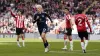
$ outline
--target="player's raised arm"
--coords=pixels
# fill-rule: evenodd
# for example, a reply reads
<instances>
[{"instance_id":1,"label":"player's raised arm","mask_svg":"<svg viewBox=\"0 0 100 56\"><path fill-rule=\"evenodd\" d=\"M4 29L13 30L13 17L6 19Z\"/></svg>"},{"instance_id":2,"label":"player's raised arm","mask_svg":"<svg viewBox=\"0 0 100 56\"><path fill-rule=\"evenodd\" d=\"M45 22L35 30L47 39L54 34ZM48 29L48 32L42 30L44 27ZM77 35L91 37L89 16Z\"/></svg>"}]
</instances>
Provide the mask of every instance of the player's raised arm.
<instances>
[{"instance_id":1,"label":"player's raised arm","mask_svg":"<svg viewBox=\"0 0 100 56\"><path fill-rule=\"evenodd\" d=\"M16 17L10 9L10 11L11 14L15 19Z\"/></svg>"},{"instance_id":2,"label":"player's raised arm","mask_svg":"<svg viewBox=\"0 0 100 56\"><path fill-rule=\"evenodd\" d=\"M13 13L11 7L10 9L9 7L8 11L10 11L10 13L15 19L16 17Z\"/></svg>"},{"instance_id":3,"label":"player's raised arm","mask_svg":"<svg viewBox=\"0 0 100 56\"><path fill-rule=\"evenodd\" d=\"M92 30L89 22L87 16L86 18L86 22L89 28L90 28L90 32L92 32Z\"/></svg>"}]
</instances>

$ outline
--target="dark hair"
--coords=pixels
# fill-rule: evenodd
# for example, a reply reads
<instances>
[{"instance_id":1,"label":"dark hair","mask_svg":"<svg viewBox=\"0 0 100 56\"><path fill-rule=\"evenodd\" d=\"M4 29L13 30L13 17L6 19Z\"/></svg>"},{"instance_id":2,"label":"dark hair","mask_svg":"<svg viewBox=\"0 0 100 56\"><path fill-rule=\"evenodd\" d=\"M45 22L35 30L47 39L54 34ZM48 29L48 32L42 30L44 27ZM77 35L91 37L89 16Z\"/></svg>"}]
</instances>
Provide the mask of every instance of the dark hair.
<instances>
[{"instance_id":1,"label":"dark hair","mask_svg":"<svg viewBox=\"0 0 100 56\"><path fill-rule=\"evenodd\" d=\"M67 9L66 7L65 9L69 11L68 7Z\"/></svg>"},{"instance_id":2,"label":"dark hair","mask_svg":"<svg viewBox=\"0 0 100 56\"><path fill-rule=\"evenodd\" d=\"M18 9L17 12L21 12L21 14L24 14L24 10Z\"/></svg>"},{"instance_id":3,"label":"dark hair","mask_svg":"<svg viewBox=\"0 0 100 56\"><path fill-rule=\"evenodd\" d=\"M83 14L82 13L84 10L81 8L79 8L78 10L77 8L77 13L79 14Z\"/></svg>"}]
</instances>

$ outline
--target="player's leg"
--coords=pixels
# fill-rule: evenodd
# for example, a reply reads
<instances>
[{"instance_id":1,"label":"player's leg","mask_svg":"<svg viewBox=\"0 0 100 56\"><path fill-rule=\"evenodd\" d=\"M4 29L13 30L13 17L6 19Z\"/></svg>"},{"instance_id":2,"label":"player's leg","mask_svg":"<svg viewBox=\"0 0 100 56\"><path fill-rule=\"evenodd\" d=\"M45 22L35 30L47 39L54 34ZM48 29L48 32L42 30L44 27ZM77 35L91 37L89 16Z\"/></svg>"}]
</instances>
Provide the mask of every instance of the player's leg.
<instances>
[{"instance_id":1,"label":"player's leg","mask_svg":"<svg viewBox=\"0 0 100 56\"><path fill-rule=\"evenodd\" d=\"M83 53L86 53L85 45L84 40L83 36L82 38L81 36L81 45Z\"/></svg>"},{"instance_id":2,"label":"player's leg","mask_svg":"<svg viewBox=\"0 0 100 56\"><path fill-rule=\"evenodd\" d=\"M84 39L83 37L79 37L81 38L81 45L83 52L85 50L85 46Z\"/></svg>"},{"instance_id":3,"label":"player's leg","mask_svg":"<svg viewBox=\"0 0 100 56\"><path fill-rule=\"evenodd\" d=\"M45 50L45 52L48 52L49 50L49 46L48 42L46 38L47 28L43 28L41 32L41 30L39 30L41 38L42 38L44 44Z\"/></svg>"},{"instance_id":4,"label":"player's leg","mask_svg":"<svg viewBox=\"0 0 100 56\"><path fill-rule=\"evenodd\" d=\"M17 44L20 48L21 47L20 44L19 40L20 36L21 35L17 35Z\"/></svg>"},{"instance_id":5,"label":"player's leg","mask_svg":"<svg viewBox=\"0 0 100 56\"><path fill-rule=\"evenodd\" d=\"M88 39L88 34L89 33L85 32L85 50L88 44L89 38Z\"/></svg>"},{"instance_id":6,"label":"player's leg","mask_svg":"<svg viewBox=\"0 0 100 56\"><path fill-rule=\"evenodd\" d=\"M81 40L81 46L83 53L86 53L85 48L84 37L83 33L84 34L83 32L78 32L78 34Z\"/></svg>"},{"instance_id":7,"label":"player's leg","mask_svg":"<svg viewBox=\"0 0 100 56\"><path fill-rule=\"evenodd\" d=\"M24 42L25 39L24 34L21 34L22 40L23 47L25 47L25 40Z\"/></svg>"},{"instance_id":8,"label":"player's leg","mask_svg":"<svg viewBox=\"0 0 100 56\"><path fill-rule=\"evenodd\" d=\"M72 36L68 36L70 43L70 50L73 51L73 43Z\"/></svg>"},{"instance_id":9,"label":"player's leg","mask_svg":"<svg viewBox=\"0 0 100 56\"><path fill-rule=\"evenodd\" d=\"M61 48L65 50L67 49L67 36L68 35L64 34L64 48Z\"/></svg>"},{"instance_id":10,"label":"player's leg","mask_svg":"<svg viewBox=\"0 0 100 56\"><path fill-rule=\"evenodd\" d=\"M25 42L24 41L25 37L24 36L23 28L21 28L21 35L23 47L25 47Z\"/></svg>"},{"instance_id":11,"label":"player's leg","mask_svg":"<svg viewBox=\"0 0 100 56\"><path fill-rule=\"evenodd\" d=\"M44 44L45 50L45 52L48 52L49 50L49 46L48 42L46 38L46 33L42 33L41 36Z\"/></svg>"},{"instance_id":12,"label":"player's leg","mask_svg":"<svg viewBox=\"0 0 100 56\"><path fill-rule=\"evenodd\" d=\"M46 33L42 33L41 35L45 48L49 45L48 44L46 37Z\"/></svg>"},{"instance_id":13,"label":"player's leg","mask_svg":"<svg viewBox=\"0 0 100 56\"><path fill-rule=\"evenodd\" d=\"M18 28L16 28L16 32L17 38L17 44L20 48L21 47L19 42L20 34L20 29Z\"/></svg>"},{"instance_id":14,"label":"player's leg","mask_svg":"<svg viewBox=\"0 0 100 56\"><path fill-rule=\"evenodd\" d=\"M69 32L67 33L70 43L70 50L73 51L73 45L72 34L72 29L70 28L66 30Z\"/></svg>"}]
</instances>

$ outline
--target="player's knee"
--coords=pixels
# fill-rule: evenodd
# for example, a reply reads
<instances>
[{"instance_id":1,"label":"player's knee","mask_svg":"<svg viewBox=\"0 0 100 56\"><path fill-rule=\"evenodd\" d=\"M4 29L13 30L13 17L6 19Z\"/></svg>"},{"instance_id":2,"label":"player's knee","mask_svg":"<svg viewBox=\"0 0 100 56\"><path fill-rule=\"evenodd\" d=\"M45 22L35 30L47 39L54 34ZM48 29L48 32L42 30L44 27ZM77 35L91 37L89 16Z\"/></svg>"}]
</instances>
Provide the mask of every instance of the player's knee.
<instances>
[{"instance_id":1,"label":"player's knee","mask_svg":"<svg viewBox=\"0 0 100 56\"><path fill-rule=\"evenodd\" d=\"M82 40L81 38L81 42L84 42L83 38Z\"/></svg>"},{"instance_id":2,"label":"player's knee","mask_svg":"<svg viewBox=\"0 0 100 56\"><path fill-rule=\"evenodd\" d=\"M64 34L64 40L68 39L67 38L66 34L65 36Z\"/></svg>"},{"instance_id":3,"label":"player's knee","mask_svg":"<svg viewBox=\"0 0 100 56\"><path fill-rule=\"evenodd\" d=\"M45 39L45 37L40 37L43 39Z\"/></svg>"},{"instance_id":4,"label":"player's knee","mask_svg":"<svg viewBox=\"0 0 100 56\"><path fill-rule=\"evenodd\" d=\"M17 38L20 38L20 35L17 35Z\"/></svg>"},{"instance_id":5,"label":"player's knee","mask_svg":"<svg viewBox=\"0 0 100 56\"><path fill-rule=\"evenodd\" d=\"M40 36L43 38L46 36L42 35Z\"/></svg>"},{"instance_id":6,"label":"player's knee","mask_svg":"<svg viewBox=\"0 0 100 56\"><path fill-rule=\"evenodd\" d=\"M64 40L68 39L66 38L68 37L64 37Z\"/></svg>"},{"instance_id":7,"label":"player's knee","mask_svg":"<svg viewBox=\"0 0 100 56\"><path fill-rule=\"evenodd\" d=\"M72 41L72 38L69 38L69 41Z\"/></svg>"},{"instance_id":8,"label":"player's knee","mask_svg":"<svg viewBox=\"0 0 100 56\"><path fill-rule=\"evenodd\" d=\"M24 37L22 37L22 40L24 40Z\"/></svg>"},{"instance_id":9,"label":"player's knee","mask_svg":"<svg viewBox=\"0 0 100 56\"><path fill-rule=\"evenodd\" d=\"M45 33L43 33L42 32L41 37L45 37Z\"/></svg>"}]
</instances>

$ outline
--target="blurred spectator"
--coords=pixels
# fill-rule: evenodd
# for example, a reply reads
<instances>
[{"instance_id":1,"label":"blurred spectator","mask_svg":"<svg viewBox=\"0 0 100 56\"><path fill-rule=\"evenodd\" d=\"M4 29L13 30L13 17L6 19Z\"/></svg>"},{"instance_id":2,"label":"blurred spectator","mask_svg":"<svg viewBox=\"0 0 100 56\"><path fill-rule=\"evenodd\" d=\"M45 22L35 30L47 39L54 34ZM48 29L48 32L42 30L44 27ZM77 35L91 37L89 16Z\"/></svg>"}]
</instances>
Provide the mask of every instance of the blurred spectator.
<instances>
[{"instance_id":1,"label":"blurred spectator","mask_svg":"<svg viewBox=\"0 0 100 56\"><path fill-rule=\"evenodd\" d=\"M30 33L37 32L37 30L38 30L36 25L33 25L32 20L34 13L35 15L36 10L35 5L37 4L41 4L43 7L45 12L47 12L51 17L54 21L54 25L49 25L49 22L47 23L50 29L50 30L57 27L62 21L64 16L63 9L64 7L68 7L70 11L70 13L75 14L77 13L76 9L80 7L84 9L85 9L95 1L91 0L0 0L0 33L15 33L15 23L16 23L13 17L9 15L9 10L8 12L9 8L12 8L15 12L19 9L21 9L24 13L26 15L25 22L25 27L27 28L25 32ZM93 29L94 29L98 28L99 30L98 30L100 34L100 3L99 1L97 4L96 4L88 10L87 15L91 24L92 27L93 25Z\"/></svg>"}]
</instances>

